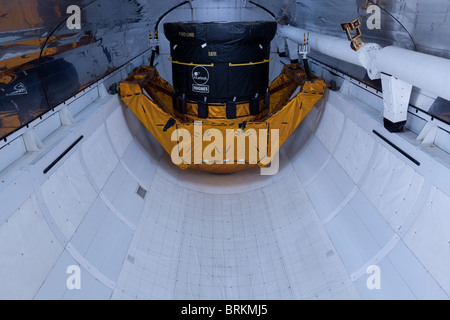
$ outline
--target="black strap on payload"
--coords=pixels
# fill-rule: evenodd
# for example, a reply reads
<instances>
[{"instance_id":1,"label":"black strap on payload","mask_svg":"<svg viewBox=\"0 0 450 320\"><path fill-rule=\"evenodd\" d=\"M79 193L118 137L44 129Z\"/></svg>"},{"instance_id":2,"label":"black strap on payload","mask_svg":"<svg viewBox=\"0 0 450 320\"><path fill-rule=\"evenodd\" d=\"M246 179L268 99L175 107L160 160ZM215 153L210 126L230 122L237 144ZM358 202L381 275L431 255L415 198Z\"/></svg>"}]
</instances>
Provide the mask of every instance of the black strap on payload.
<instances>
[{"instance_id":1,"label":"black strap on payload","mask_svg":"<svg viewBox=\"0 0 450 320\"><path fill-rule=\"evenodd\" d=\"M265 110L270 110L271 99L271 95L269 91L269 89L268 89L265 95L264 100Z\"/></svg>"},{"instance_id":2,"label":"black strap on payload","mask_svg":"<svg viewBox=\"0 0 450 320\"><path fill-rule=\"evenodd\" d=\"M198 117L202 119L207 119L209 115L209 111L208 104L205 98L205 101L199 101L198 104Z\"/></svg>"},{"instance_id":3,"label":"black strap on payload","mask_svg":"<svg viewBox=\"0 0 450 320\"><path fill-rule=\"evenodd\" d=\"M174 110L178 110L178 101L175 91L172 94L172 98L173 108Z\"/></svg>"},{"instance_id":4,"label":"black strap on payload","mask_svg":"<svg viewBox=\"0 0 450 320\"><path fill-rule=\"evenodd\" d=\"M309 59L303 59L303 63L305 70L305 71L307 75L307 79L308 81L312 81L313 78L312 75L308 60Z\"/></svg>"},{"instance_id":5,"label":"black strap on payload","mask_svg":"<svg viewBox=\"0 0 450 320\"><path fill-rule=\"evenodd\" d=\"M180 113L184 115L187 114L187 103L184 93L183 96L179 98L178 99L178 109Z\"/></svg>"},{"instance_id":6,"label":"black strap on payload","mask_svg":"<svg viewBox=\"0 0 450 320\"><path fill-rule=\"evenodd\" d=\"M175 93L175 91L172 95L173 105L173 109L178 111L179 113L184 115L187 114L187 103L184 93L182 97L177 97Z\"/></svg>"},{"instance_id":7,"label":"black strap on payload","mask_svg":"<svg viewBox=\"0 0 450 320\"><path fill-rule=\"evenodd\" d=\"M260 100L257 98L255 98L250 101L250 114L253 116L259 115L260 113Z\"/></svg>"},{"instance_id":8,"label":"black strap on payload","mask_svg":"<svg viewBox=\"0 0 450 320\"><path fill-rule=\"evenodd\" d=\"M232 101L234 102L227 102L226 107L226 113L227 119L236 119L237 117L237 106L236 102Z\"/></svg>"}]
</instances>

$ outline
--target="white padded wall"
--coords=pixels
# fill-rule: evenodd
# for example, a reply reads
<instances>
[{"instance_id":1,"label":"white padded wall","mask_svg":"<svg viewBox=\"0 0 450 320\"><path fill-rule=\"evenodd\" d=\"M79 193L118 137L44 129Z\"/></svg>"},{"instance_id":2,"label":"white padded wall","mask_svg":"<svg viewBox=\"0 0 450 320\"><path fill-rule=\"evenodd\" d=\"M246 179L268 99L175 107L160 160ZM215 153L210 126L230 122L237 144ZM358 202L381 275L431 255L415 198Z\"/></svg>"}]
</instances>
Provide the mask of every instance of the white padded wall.
<instances>
[{"instance_id":1,"label":"white padded wall","mask_svg":"<svg viewBox=\"0 0 450 320\"><path fill-rule=\"evenodd\" d=\"M368 177L362 187L363 192L389 223L393 229L397 231L401 226L412 209L418 196L424 181L423 177L398 157L384 147L379 146L376 151L374 166L369 171Z\"/></svg>"},{"instance_id":2,"label":"white padded wall","mask_svg":"<svg viewBox=\"0 0 450 320\"><path fill-rule=\"evenodd\" d=\"M425 184L425 178L394 149L387 149L377 137L372 133L372 129L383 131L382 125L374 119L371 114L366 114L353 105L355 98L348 101L340 95L330 92L325 98L326 102L323 115L315 133L300 151L287 150L293 166L302 182L313 205L347 270L354 282L362 298L369 299L444 299L449 298L442 289L446 284L443 272L438 271L436 276L429 272L424 257L420 258L409 244L410 250L396 232L401 231L403 236L416 218L421 201L428 189ZM366 283L368 276L366 272L367 267L374 264L379 265L383 272L383 290L368 290ZM442 260L434 255L435 267ZM444 246L446 236L441 236L441 245ZM287 142L286 147L291 147L296 144ZM426 262L432 264L430 253ZM417 229L421 222L417 220L415 225ZM427 248L430 243L426 243L422 248ZM444 206L439 205L440 213ZM426 242L424 235L420 240ZM303 125L308 125L308 119ZM424 234L432 231L428 229ZM411 232L407 235L412 238ZM435 221L440 219L428 219Z\"/></svg>"},{"instance_id":3,"label":"white padded wall","mask_svg":"<svg viewBox=\"0 0 450 320\"><path fill-rule=\"evenodd\" d=\"M144 200L136 195L138 184L119 162L118 154L124 154L132 142L136 131L136 119L126 119L128 112L118 104L119 100L115 96L101 108L85 125L84 131L91 132L74 152L65 158L60 165L42 185L42 192L45 203L57 225L67 239L66 249L56 264L36 296L37 299L110 299L128 252L130 243L143 208ZM66 286L66 268L71 265L79 265L82 273L82 290L68 290ZM104 120L101 109L112 110L111 115ZM127 129L130 124L135 126L133 130Z\"/></svg>"},{"instance_id":4,"label":"white padded wall","mask_svg":"<svg viewBox=\"0 0 450 320\"><path fill-rule=\"evenodd\" d=\"M405 237L405 241L408 246L423 264L431 274L441 285L444 290L450 295L450 279L449 275L450 259L450 196L444 193L436 187L433 187L428 199L415 223L408 233Z\"/></svg>"},{"instance_id":5,"label":"white padded wall","mask_svg":"<svg viewBox=\"0 0 450 320\"><path fill-rule=\"evenodd\" d=\"M336 108L330 103L327 103L325 107L324 112L315 133L317 137L322 143L325 147L329 153L332 153L334 148L338 141L340 137L342 131L344 127L345 117L343 113Z\"/></svg>"},{"instance_id":6,"label":"white padded wall","mask_svg":"<svg viewBox=\"0 0 450 320\"><path fill-rule=\"evenodd\" d=\"M62 249L56 238L52 233L39 209L35 196L31 196L28 200L23 203L0 227L0 255L2 258L0 264L0 273L2 276L0 279L0 299L33 299L61 253Z\"/></svg>"},{"instance_id":7,"label":"white padded wall","mask_svg":"<svg viewBox=\"0 0 450 320\"><path fill-rule=\"evenodd\" d=\"M67 239L71 238L80 224L96 197L96 193L85 172L82 166L80 154L76 152L69 156L66 160L52 175L42 186L42 191L47 205L58 227Z\"/></svg>"},{"instance_id":8,"label":"white padded wall","mask_svg":"<svg viewBox=\"0 0 450 320\"><path fill-rule=\"evenodd\" d=\"M24 156L27 151L23 137L20 137L10 142L11 143L0 149L2 156L0 159L0 172L6 169L10 164Z\"/></svg>"},{"instance_id":9,"label":"white padded wall","mask_svg":"<svg viewBox=\"0 0 450 320\"><path fill-rule=\"evenodd\" d=\"M128 249L134 230L121 221L101 199L97 199L76 232L71 241L71 246L79 252L89 263L106 277L114 284L117 280L127 253Z\"/></svg>"},{"instance_id":10,"label":"white padded wall","mask_svg":"<svg viewBox=\"0 0 450 320\"><path fill-rule=\"evenodd\" d=\"M111 145L107 139L105 125L102 125L82 144L82 153L87 166L90 170L93 179L98 187L102 188L117 165L118 160Z\"/></svg>"},{"instance_id":11,"label":"white padded wall","mask_svg":"<svg viewBox=\"0 0 450 320\"><path fill-rule=\"evenodd\" d=\"M88 272L85 268L81 267L81 290L69 290L66 285L67 277L67 267L80 264L66 251L64 251L57 261L44 283L35 297L35 299L40 300L107 300L111 298L112 290L103 284Z\"/></svg>"},{"instance_id":12,"label":"white padded wall","mask_svg":"<svg viewBox=\"0 0 450 320\"><path fill-rule=\"evenodd\" d=\"M334 157L339 164L351 179L356 183L361 179L368 166L374 151L375 143L374 138L360 128L351 120L347 119L345 126L343 135L335 152Z\"/></svg>"},{"instance_id":13,"label":"white padded wall","mask_svg":"<svg viewBox=\"0 0 450 320\"><path fill-rule=\"evenodd\" d=\"M125 115L127 113L132 113L124 108L117 108L107 120L108 132L114 144L116 150L120 158L124 153L133 139L133 137L136 132L131 131L136 130L140 127L136 119L129 124ZM135 127L131 130L130 127Z\"/></svg>"}]
</instances>

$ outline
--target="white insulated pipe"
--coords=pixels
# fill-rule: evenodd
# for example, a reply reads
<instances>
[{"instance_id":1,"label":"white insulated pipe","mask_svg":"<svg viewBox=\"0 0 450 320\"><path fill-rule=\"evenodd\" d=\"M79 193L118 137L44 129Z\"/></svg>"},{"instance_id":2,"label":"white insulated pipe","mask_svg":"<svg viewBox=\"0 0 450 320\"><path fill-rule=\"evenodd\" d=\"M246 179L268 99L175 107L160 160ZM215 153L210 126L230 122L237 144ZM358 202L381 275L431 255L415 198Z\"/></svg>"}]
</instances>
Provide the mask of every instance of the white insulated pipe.
<instances>
[{"instance_id":1,"label":"white insulated pipe","mask_svg":"<svg viewBox=\"0 0 450 320\"><path fill-rule=\"evenodd\" d=\"M382 49L377 55L375 64L379 71L393 76L418 88L423 89L445 99L450 101L450 60L393 46L389 46Z\"/></svg>"},{"instance_id":2,"label":"white insulated pipe","mask_svg":"<svg viewBox=\"0 0 450 320\"><path fill-rule=\"evenodd\" d=\"M310 33L310 45L312 49L326 55L360 66L367 67L361 62L372 58L371 68L375 68L379 72L385 73L393 76L416 87L430 92L445 99L450 101L450 60L393 46L386 47L380 50L370 51L370 56L368 57L364 47L374 44L366 44L357 52L351 49L350 42L346 39L324 35L296 27L279 25L279 31L282 36L303 45L304 38L304 34ZM365 57L361 56L364 53Z\"/></svg>"},{"instance_id":3,"label":"white insulated pipe","mask_svg":"<svg viewBox=\"0 0 450 320\"><path fill-rule=\"evenodd\" d=\"M311 32L307 30L295 27L279 25L279 31L283 37L287 38L299 44L303 44L305 34L310 34L309 43L312 49L321 53L338 59L344 61L361 66L363 65L359 61L359 57L358 53L351 49L349 41L344 39L331 36L328 36L317 33Z\"/></svg>"}]
</instances>

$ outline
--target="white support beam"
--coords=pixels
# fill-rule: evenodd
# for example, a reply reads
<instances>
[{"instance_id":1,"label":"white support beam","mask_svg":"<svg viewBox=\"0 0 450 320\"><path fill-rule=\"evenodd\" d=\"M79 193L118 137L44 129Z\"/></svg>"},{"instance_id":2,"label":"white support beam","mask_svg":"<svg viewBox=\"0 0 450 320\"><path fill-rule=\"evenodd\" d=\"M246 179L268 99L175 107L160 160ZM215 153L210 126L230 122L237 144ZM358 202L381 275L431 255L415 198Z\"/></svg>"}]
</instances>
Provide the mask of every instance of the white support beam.
<instances>
[{"instance_id":1,"label":"white support beam","mask_svg":"<svg viewBox=\"0 0 450 320\"><path fill-rule=\"evenodd\" d=\"M71 126L76 123L75 122L74 118L73 118L68 109L66 105L65 107L60 110L59 113L60 120L62 125L65 126ZM103 87L105 86L101 85L99 86L103 86Z\"/></svg>"},{"instance_id":2,"label":"white support beam","mask_svg":"<svg viewBox=\"0 0 450 320\"><path fill-rule=\"evenodd\" d=\"M23 134L23 138L27 153L28 152L37 152L43 149L44 146L42 142L39 138L36 133L33 129L29 129Z\"/></svg>"}]
</instances>

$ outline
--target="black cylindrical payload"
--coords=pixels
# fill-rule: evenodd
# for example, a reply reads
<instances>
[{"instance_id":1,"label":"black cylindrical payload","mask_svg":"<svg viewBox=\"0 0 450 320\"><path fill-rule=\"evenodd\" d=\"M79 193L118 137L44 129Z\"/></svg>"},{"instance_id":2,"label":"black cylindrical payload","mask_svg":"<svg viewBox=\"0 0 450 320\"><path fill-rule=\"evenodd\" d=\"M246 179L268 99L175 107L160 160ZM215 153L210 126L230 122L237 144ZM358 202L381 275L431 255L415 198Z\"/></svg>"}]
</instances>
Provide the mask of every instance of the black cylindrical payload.
<instances>
[{"instance_id":1,"label":"black cylindrical payload","mask_svg":"<svg viewBox=\"0 0 450 320\"><path fill-rule=\"evenodd\" d=\"M277 26L276 22L243 22L221 23L182 23L166 23L164 27L166 36L171 43L171 52L173 67L173 83L176 95L191 101L203 103L210 103L249 102L262 99L266 96L269 78L270 44L276 34Z\"/></svg>"}]
</instances>

